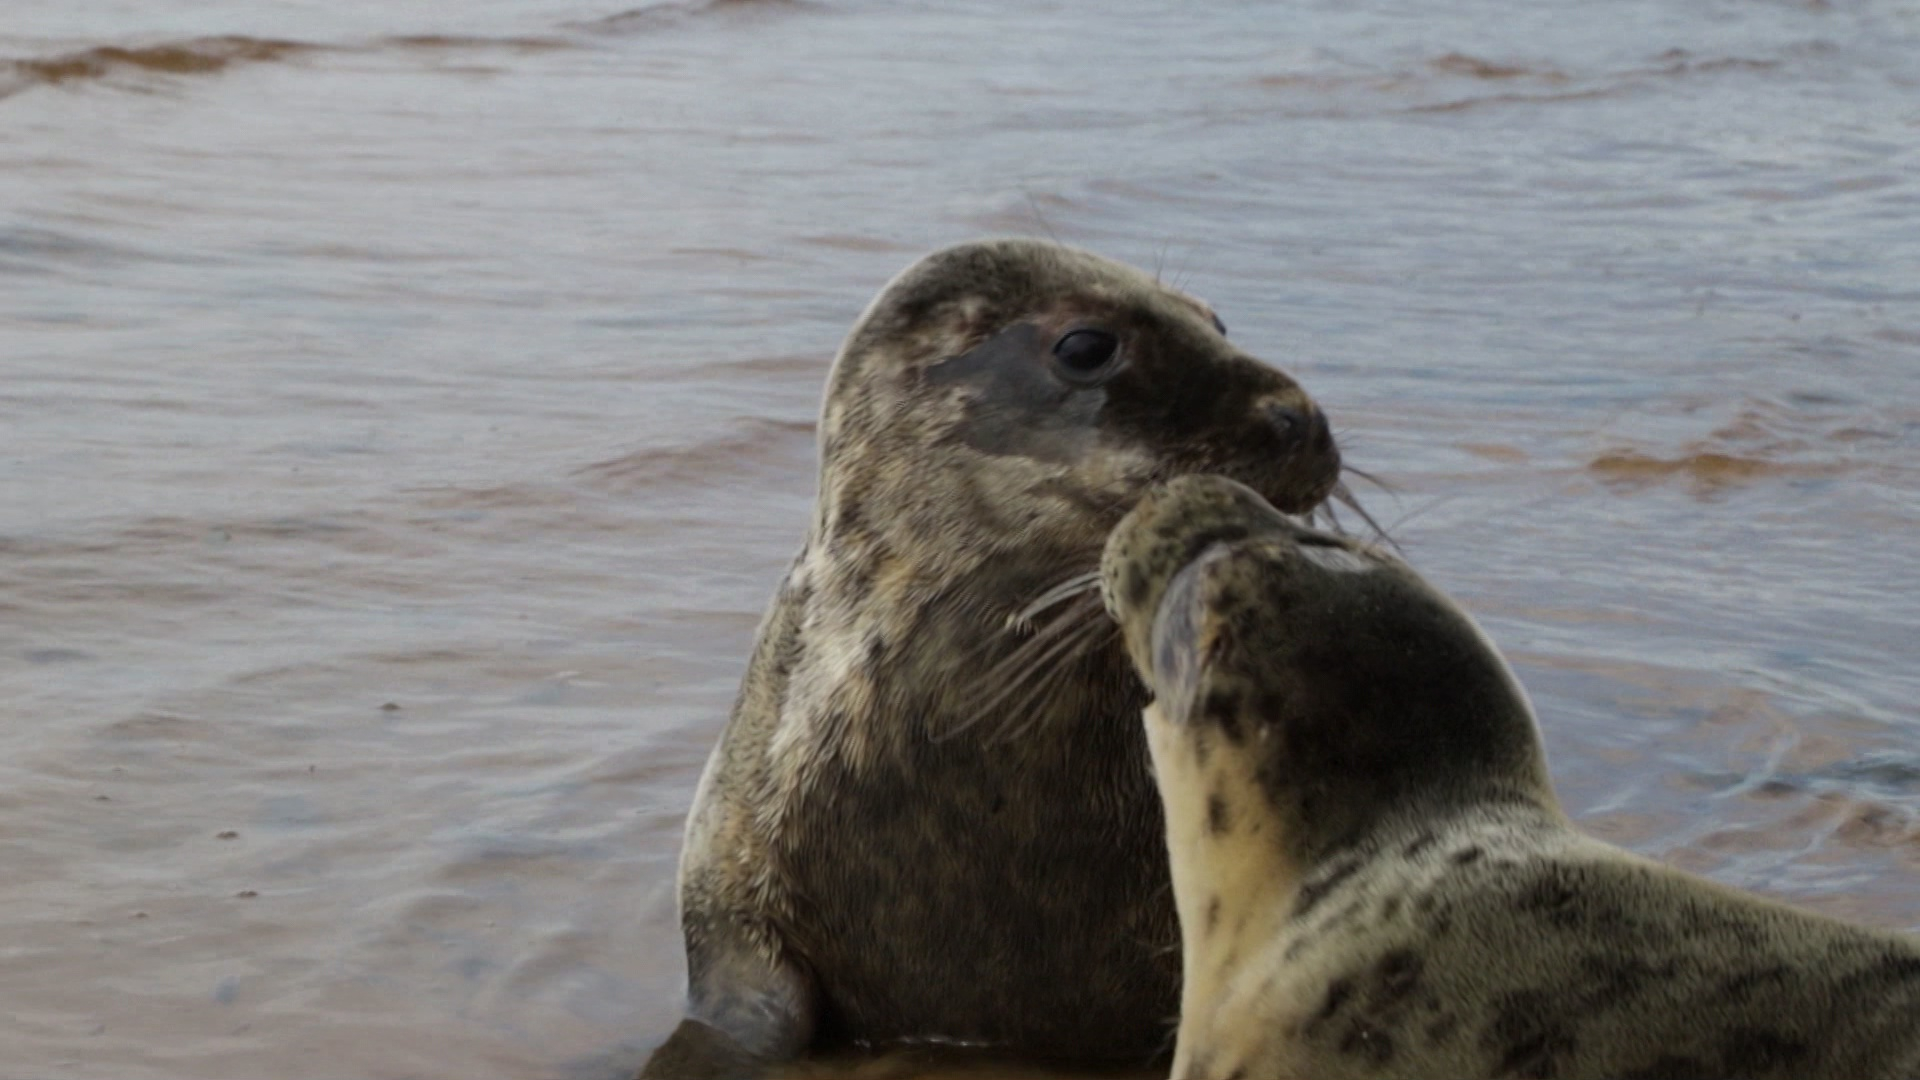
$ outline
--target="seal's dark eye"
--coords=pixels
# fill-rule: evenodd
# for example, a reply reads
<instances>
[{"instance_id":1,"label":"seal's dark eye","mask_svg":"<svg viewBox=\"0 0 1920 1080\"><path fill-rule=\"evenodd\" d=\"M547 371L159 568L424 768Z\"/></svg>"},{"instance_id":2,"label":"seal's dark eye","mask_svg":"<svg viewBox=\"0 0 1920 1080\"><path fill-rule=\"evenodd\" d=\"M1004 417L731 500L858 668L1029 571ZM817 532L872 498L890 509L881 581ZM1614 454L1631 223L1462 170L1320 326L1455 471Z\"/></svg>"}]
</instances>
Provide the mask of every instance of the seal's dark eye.
<instances>
[{"instance_id":1,"label":"seal's dark eye","mask_svg":"<svg viewBox=\"0 0 1920 1080\"><path fill-rule=\"evenodd\" d=\"M1119 341L1115 336L1105 331L1092 329L1078 329L1070 332L1058 340L1053 348L1053 355L1061 370L1069 379L1084 380L1104 374L1117 357L1119 350Z\"/></svg>"}]
</instances>

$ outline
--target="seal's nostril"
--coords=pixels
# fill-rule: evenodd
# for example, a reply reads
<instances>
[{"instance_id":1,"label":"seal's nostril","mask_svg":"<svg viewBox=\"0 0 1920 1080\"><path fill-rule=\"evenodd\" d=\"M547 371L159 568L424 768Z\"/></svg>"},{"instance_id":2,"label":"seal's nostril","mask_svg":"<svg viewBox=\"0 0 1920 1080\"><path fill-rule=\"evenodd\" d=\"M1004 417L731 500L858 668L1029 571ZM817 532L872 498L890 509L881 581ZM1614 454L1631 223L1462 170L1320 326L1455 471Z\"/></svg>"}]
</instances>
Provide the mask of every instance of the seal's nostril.
<instances>
[{"instance_id":1,"label":"seal's nostril","mask_svg":"<svg viewBox=\"0 0 1920 1080\"><path fill-rule=\"evenodd\" d=\"M1264 406L1264 413L1268 422L1274 431L1283 441L1292 442L1311 437L1311 417L1302 410L1271 402Z\"/></svg>"},{"instance_id":2,"label":"seal's nostril","mask_svg":"<svg viewBox=\"0 0 1920 1080\"><path fill-rule=\"evenodd\" d=\"M1296 438L1306 427L1306 417L1300 414L1300 409L1289 409L1284 405L1277 405L1269 403L1267 407L1267 423L1273 426L1273 433L1282 438Z\"/></svg>"}]
</instances>

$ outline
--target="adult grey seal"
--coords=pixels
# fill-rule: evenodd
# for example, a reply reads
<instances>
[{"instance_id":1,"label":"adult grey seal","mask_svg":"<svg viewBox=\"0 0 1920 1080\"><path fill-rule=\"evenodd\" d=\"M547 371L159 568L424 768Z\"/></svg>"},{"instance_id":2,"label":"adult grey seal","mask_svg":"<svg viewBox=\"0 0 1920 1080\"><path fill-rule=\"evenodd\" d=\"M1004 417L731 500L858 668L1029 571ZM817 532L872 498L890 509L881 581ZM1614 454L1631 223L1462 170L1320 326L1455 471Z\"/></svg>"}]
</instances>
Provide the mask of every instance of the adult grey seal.
<instances>
[{"instance_id":1,"label":"adult grey seal","mask_svg":"<svg viewBox=\"0 0 1920 1080\"><path fill-rule=\"evenodd\" d=\"M1103 594L1154 697L1144 722L1166 813L1174 890L1182 924L1184 979L1174 1078L1263 1078L1884 1078L1920 1076L1920 941L1804 913L1673 870L1577 833L1553 796L1530 704L1499 654L1460 609L1388 552L1294 524L1248 488L1221 477L1180 478L1144 498L1114 532L1103 556Z\"/></svg>"},{"instance_id":2,"label":"adult grey seal","mask_svg":"<svg viewBox=\"0 0 1920 1080\"><path fill-rule=\"evenodd\" d=\"M1338 486L1340 459L1322 413L1293 380L1236 349L1208 307L1135 269L1053 243L998 239L930 254L890 283L852 329L829 378L820 429L821 479L812 530L765 617L740 693L694 798L679 876L689 975L687 1017L643 1069L643 1077L737 1076L822 1049L939 1043L1064 1064L1146 1063L1166 1054L1177 997L1178 941L1160 814L1138 719L1145 696L1093 590L1105 535L1152 482L1198 470L1232 474L1289 510L1310 510Z\"/></svg>"}]
</instances>

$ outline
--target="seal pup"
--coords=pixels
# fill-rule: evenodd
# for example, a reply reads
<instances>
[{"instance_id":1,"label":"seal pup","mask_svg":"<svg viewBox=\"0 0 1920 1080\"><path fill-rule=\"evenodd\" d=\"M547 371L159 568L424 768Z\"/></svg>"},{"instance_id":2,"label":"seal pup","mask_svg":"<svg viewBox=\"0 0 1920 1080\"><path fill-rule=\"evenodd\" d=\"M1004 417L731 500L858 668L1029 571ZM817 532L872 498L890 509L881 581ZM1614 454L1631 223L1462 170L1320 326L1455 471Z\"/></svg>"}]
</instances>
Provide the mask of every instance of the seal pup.
<instances>
[{"instance_id":1,"label":"seal pup","mask_svg":"<svg viewBox=\"0 0 1920 1080\"><path fill-rule=\"evenodd\" d=\"M1114 531L1103 555L1102 595L1154 697L1143 718L1167 821L1173 884L1183 932L1183 991L1173 1075L1177 1080L1281 1078L1884 1078L1920 1076L1920 940L1807 914L1658 864L1577 833L1554 797L1530 704L1502 658L1465 613L1388 552L1299 526L1246 487L1218 476L1180 478L1148 495Z\"/></svg>"},{"instance_id":2,"label":"seal pup","mask_svg":"<svg viewBox=\"0 0 1920 1080\"><path fill-rule=\"evenodd\" d=\"M1108 532L1151 482L1196 470L1231 474L1288 510L1309 511L1339 486L1340 458L1321 410L1293 380L1234 347L1210 308L1133 268L1048 242L1000 240L964 244L928 255L885 287L852 329L830 374L820 425L820 490L809 535L765 616L736 704L694 796L680 869L680 901L689 972L687 1017L643 1068L643 1077L741 1076L816 1050L936 1044L1059 1064L1145 1063L1165 1056L1177 1003L1178 939L1160 815L1138 717L1145 695L1097 598L1097 563ZM1051 608L1063 613L1035 631L1029 618Z\"/></svg>"}]
</instances>

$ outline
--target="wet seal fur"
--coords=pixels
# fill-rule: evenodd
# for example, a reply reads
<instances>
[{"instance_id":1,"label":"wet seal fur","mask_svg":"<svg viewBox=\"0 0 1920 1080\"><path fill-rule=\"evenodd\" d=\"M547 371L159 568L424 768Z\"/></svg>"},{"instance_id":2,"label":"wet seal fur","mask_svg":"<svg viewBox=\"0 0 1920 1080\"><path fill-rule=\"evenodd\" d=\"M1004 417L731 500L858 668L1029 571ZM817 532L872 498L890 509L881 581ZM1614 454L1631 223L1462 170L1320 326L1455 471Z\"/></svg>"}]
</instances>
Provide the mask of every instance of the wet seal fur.
<instances>
[{"instance_id":1,"label":"wet seal fur","mask_svg":"<svg viewBox=\"0 0 1920 1080\"><path fill-rule=\"evenodd\" d=\"M1235 349L1209 308L1132 268L1055 244L1010 239L966 244L929 255L886 286L849 335L830 376L820 429L821 479L812 530L765 618L736 704L695 795L679 877L689 972L688 1016L642 1071L645 1077L743 1076L818 1050L934 1044L977 1048L1010 1058L1072 1064L1152 1061L1166 1054L1177 1000L1178 940L1160 812L1137 716L1146 696L1092 590L1106 533L1153 482L1191 471L1227 472L1296 512L1311 509L1337 487L1340 459L1320 410L1290 378ZM1003 694L1010 659L1041 638L1022 613L1077 574L1084 608L1058 656L1034 654L1045 675L1026 699Z\"/></svg>"},{"instance_id":2,"label":"wet seal fur","mask_svg":"<svg viewBox=\"0 0 1920 1080\"><path fill-rule=\"evenodd\" d=\"M1103 558L1103 595L1155 697L1144 720L1165 809L1185 958L1174 1078L1504 1078L1852 1078L1920 1076L1920 941L1802 912L1665 867L1576 833L1552 793L1530 703L1494 647L1460 609L1391 554L1300 526L1230 479L1194 476L1176 480L1145 498L1114 531Z\"/></svg>"}]
</instances>

